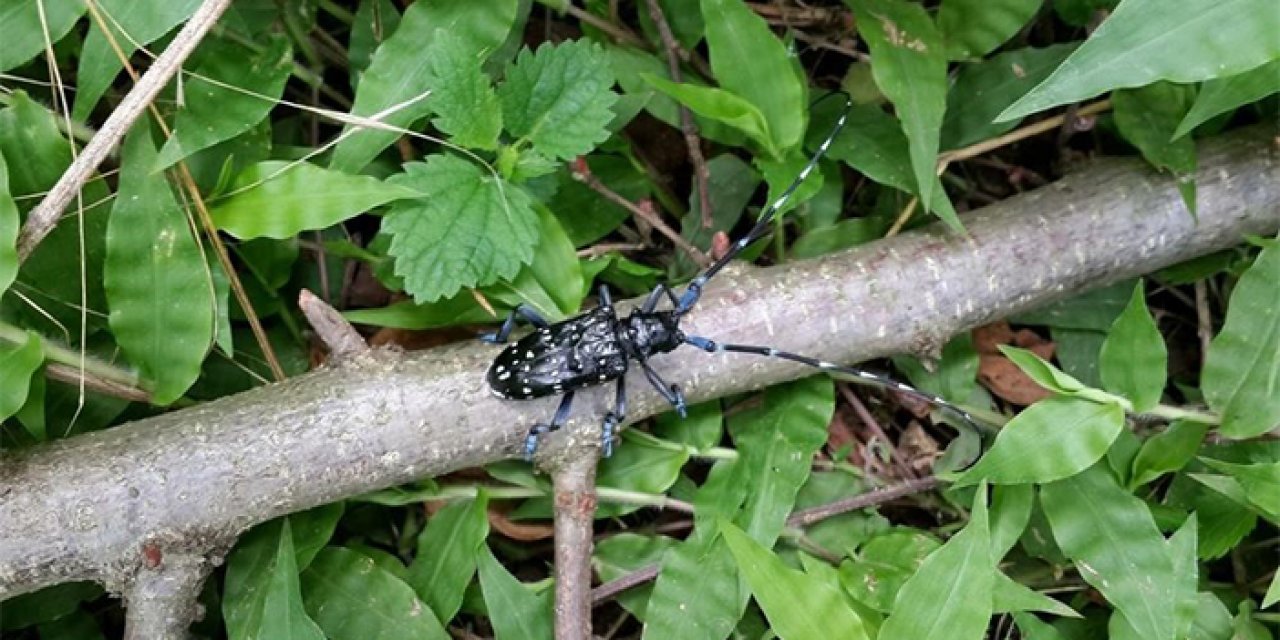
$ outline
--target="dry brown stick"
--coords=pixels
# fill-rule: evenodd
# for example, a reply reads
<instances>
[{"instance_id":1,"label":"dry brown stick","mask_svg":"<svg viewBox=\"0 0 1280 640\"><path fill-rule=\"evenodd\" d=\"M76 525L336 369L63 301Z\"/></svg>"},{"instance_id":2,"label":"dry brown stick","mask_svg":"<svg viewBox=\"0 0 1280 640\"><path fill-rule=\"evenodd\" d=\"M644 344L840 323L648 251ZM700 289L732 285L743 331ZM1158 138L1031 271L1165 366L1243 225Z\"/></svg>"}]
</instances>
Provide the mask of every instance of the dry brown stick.
<instances>
[{"instance_id":1,"label":"dry brown stick","mask_svg":"<svg viewBox=\"0 0 1280 640\"><path fill-rule=\"evenodd\" d=\"M637 47L648 50L648 43L631 32L576 6L571 2L565 7L565 12L582 22L603 31L619 43Z\"/></svg>"},{"instance_id":2,"label":"dry brown stick","mask_svg":"<svg viewBox=\"0 0 1280 640\"><path fill-rule=\"evenodd\" d=\"M1194 301L1197 317L1197 335L1200 343L1202 363L1207 356L1213 336L1213 330L1212 317L1208 301L1207 288L1205 281L1199 280L1194 283Z\"/></svg>"},{"instance_id":3,"label":"dry brown stick","mask_svg":"<svg viewBox=\"0 0 1280 640\"><path fill-rule=\"evenodd\" d=\"M182 64L229 5L232 0L205 0L175 37L170 45L129 92L36 208L31 211L24 225L17 244L20 259L24 261L56 225L62 213L112 149L119 143L135 121L176 73Z\"/></svg>"},{"instance_id":4,"label":"dry brown stick","mask_svg":"<svg viewBox=\"0 0 1280 640\"><path fill-rule=\"evenodd\" d=\"M552 473L554 492L555 576L555 640L589 640L591 636L591 592L592 574L590 561L593 547L593 526L596 507L595 476L598 463L598 450L593 447L578 447L576 458L570 459Z\"/></svg>"},{"instance_id":5,"label":"dry brown stick","mask_svg":"<svg viewBox=\"0 0 1280 640\"><path fill-rule=\"evenodd\" d=\"M701 140L691 112L685 105L679 104L678 108L681 122L681 129L688 151L690 161L694 168L695 183L701 209L702 226L708 230L714 225L709 192L709 170L701 149ZM676 83L682 82L679 60L679 44L676 40L668 23L658 0L647 0L649 10L664 44L671 80Z\"/></svg>"},{"instance_id":6,"label":"dry brown stick","mask_svg":"<svg viewBox=\"0 0 1280 640\"><path fill-rule=\"evenodd\" d=\"M609 188L590 172L573 170L573 177L612 202L626 209L634 216L648 224L666 237L676 246L683 251L695 262L704 266L710 264L707 256L672 229L655 211L632 202Z\"/></svg>"}]
</instances>

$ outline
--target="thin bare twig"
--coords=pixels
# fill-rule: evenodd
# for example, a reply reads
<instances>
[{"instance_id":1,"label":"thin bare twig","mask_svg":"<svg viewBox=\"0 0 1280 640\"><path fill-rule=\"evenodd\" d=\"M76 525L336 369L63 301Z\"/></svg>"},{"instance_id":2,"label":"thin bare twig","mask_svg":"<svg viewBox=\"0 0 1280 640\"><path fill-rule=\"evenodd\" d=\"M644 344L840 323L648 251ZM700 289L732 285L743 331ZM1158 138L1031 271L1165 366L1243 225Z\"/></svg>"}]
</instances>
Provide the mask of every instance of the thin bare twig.
<instances>
[{"instance_id":1,"label":"thin bare twig","mask_svg":"<svg viewBox=\"0 0 1280 640\"><path fill-rule=\"evenodd\" d=\"M627 252L640 251L645 249L646 245L642 243L602 243L581 249L576 252L577 257L582 258L592 258L601 256L615 252Z\"/></svg>"},{"instance_id":2,"label":"thin bare twig","mask_svg":"<svg viewBox=\"0 0 1280 640\"><path fill-rule=\"evenodd\" d=\"M135 121L177 72L183 63L230 4L232 0L205 0L175 37L170 45L129 92L60 178L45 198L29 215L17 243L20 259L25 260L35 248L54 228L66 207L90 178L96 168L125 135Z\"/></svg>"},{"instance_id":3,"label":"thin bare twig","mask_svg":"<svg viewBox=\"0 0 1280 640\"><path fill-rule=\"evenodd\" d=\"M582 172L576 170L572 172L573 177L612 202L621 206L668 238L674 245L683 251L696 263L705 266L710 264L707 256L672 229L652 208L647 208L632 202L604 185L598 178L589 172Z\"/></svg>"},{"instance_id":4,"label":"thin bare twig","mask_svg":"<svg viewBox=\"0 0 1280 640\"><path fill-rule=\"evenodd\" d=\"M577 457L568 461L552 473L554 493L555 577L555 640L589 640L591 636L591 603L590 596L592 577L590 560L593 546L593 526L596 507L595 480L598 456L594 447L581 447Z\"/></svg>"},{"instance_id":5,"label":"thin bare twig","mask_svg":"<svg viewBox=\"0 0 1280 640\"><path fill-rule=\"evenodd\" d=\"M714 225L709 192L709 170L701 149L701 143L696 124L689 109L683 104L678 105L681 127L691 163L694 168L695 183L700 205L703 228L709 229ZM647 0L648 7L664 44L671 80L676 83L682 82L682 75L679 62L679 45L674 36L658 0Z\"/></svg>"}]
</instances>

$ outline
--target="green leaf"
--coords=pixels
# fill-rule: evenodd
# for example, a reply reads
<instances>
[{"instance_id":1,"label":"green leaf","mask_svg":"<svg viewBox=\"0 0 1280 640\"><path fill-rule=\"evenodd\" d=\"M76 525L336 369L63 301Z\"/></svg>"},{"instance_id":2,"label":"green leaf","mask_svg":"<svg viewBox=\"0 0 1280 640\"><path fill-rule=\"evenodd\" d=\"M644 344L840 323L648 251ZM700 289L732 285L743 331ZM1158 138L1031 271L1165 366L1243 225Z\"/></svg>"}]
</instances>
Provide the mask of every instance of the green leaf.
<instances>
[{"instance_id":1,"label":"green leaf","mask_svg":"<svg viewBox=\"0 0 1280 640\"><path fill-rule=\"evenodd\" d=\"M1251 506L1255 507L1271 520L1280 522L1280 462L1244 464L1231 463L1210 458L1200 458L1204 463L1216 470L1228 474L1236 479L1244 490L1244 497Z\"/></svg>"},{"instance_id":2,"label":"green leaf","mask_svg":"<svg viewBox=\"0 0 1280 640\"><path fill-rule=\"evenodd\" d=\"M1088 400L1103 404L1114 404L1120 399L1102 391L1087 387L1071 376L1063 372L1030 351L1015 347L1000 345L999 350L1038 384L1043 387L1056 393Z\"/></svg>"},{"instance_id":3,"label":"green leaf","mask_svg":"<svg viewBox=\"0 0 1280 640\"><path fill-rule=\"evenodd\" d=\"M1102 593L1142 638L1173 640L1176 628L1175 611L1178 604L1174 597L1177 578L1168 546L1157 528L1145 503L1120 488L1101 464L1068 479L1043 485L1040 496L1043 508L1052 526L1054 536L1064 553L1074 561L1082 577Z\"/></svg>"},{"instance_id":4,"label":"green leaf","mask_svg":"<svg viewBox=\"0 0 1280 640\"><path fill-rule=\"evenodd\" d=\"M393 0L361 0L351 25L351 32L347 49L349 64L352 71L352 88L357 87L359 78L369 66L376 49L395 32L399 25L401 16Z\"/></svg>"},{"instance_id":5,"label":"green leaf","mask_svg":"<svg viewBox=\"0 0 1280 640\"><path fill-rule=\"evenodd\" d=\"M992 558L986 499L986 485L978 488L969 522L962 530L941 547L929 555L900 590L891 613L880 630L879 640L917 640L925 638L949 638L957 640L978 640L984 638L993 610L995 580L998 573Z\"/></svg>"},{"instance_id":6,"label":"green leaf","mask_svg":"<svg viewBox=\"0 0 1280 640\"><path fill-rule=\"evenodd\" d=\"M911 578L929 555L941 546L935 539L924 533L913 529L900 529L887 532L873 538L859 549L856 560L843 562L839 568L843 587L858 600L886 613L892 610L900 590L907 580Z\"/></svg>"},{"instance_id":7,"label":"green leaf","mask_svg":"<svg viewBox=\"0 0 1280 640\"><path fill-rule=\"evenodd\" d=\"M275 160L256 163L238 175L230 188L230 195L216 201L210 212L216 225L221 229L241 239L264 238L284 239L293 237L301 231L323 229L351 218L377 206L399 199L422 197L422 193L405 185L385 182L368 176L355 176L303 162L297 163Z\"/></svg>"},{"instance_id":8,"label":"green leaf","mask_svg":"<svg viewBox=\"0 0 1280 640\"><path fill-rule=\"evenodd\" d=\"M690 193L688 212L681 220L681 235L694 246L709 249L715 229L732 229L740 219L759 185L760 177L749 165L731 153L721 153L707 162L709 175L708 188L709 198L712 203L712 228L706 228L701 225L702 210L698 195ZM680 252L670 270L669 281L675 281L690 277L699 269L684 253Z\"/></svg>"},{"instance_id":9,"label":"green leaf","mask_svg":"<svg viewBox=\"0 0 1280 640\"><path fill-rule=\"evenodd\" d=\"M201 3L196 0L98 0L99 15L110 16L105 21L115 43L123 52L125 57L131 56L138 46L144 46L151 43L188 18ZM94 107L122 69L120 59L103 33L104 23L91 19L89 31L79 52L74 108L71 117L77 121L86 121Z\"/></svg>"},{"instance_id":10,"label":"green leaf","mask_svg":"<svg viewBox=\"0 0 1280 640\"><path fill-rule=\"evenodd\" d=\"M1054 627L1041 621L1033 614L1022 612L1014 612L1012 616L1024 640L1068 640Z\"/></svg>"},{"instance_id":11,"label":"green leaf","mask_svg":"<svg viewBox=\"0 0 1280 640\"><path fill-rule=\"evenodd\" d=\"M467 49L483 61L504 42L516 21L520 3L516 0L485 0L474 2L422 2L409 5L394 33L378 47L368 68L361 77L351 113L369 117L396 107L394 111L379 119L389 125L406 127L430 112L430 107L419 98L432 89L432 66L423 62L434 57L439 48L435 36L442 31L454 34L467 44ZM331 168L357 173L385 148L401 136L398 132L379 129L363 129L342 140L334 150Z\"/></svg>"},{"instance_id":12,"label":"green leaf","mask_svg":"<svg viewBox=\"0 0 1280 640\"><path fill-rule=\"evenodd\" d=\"M721 521L720 530L756 600L768 618L773 630L780 638L793 639L809 638L813 639L844 638L852 640L867 639L868 635L861 618L850 608L844 595L838 590L815 577L789 567L767 548L759 544L740 529L725 521Z\"/></svg>"},{"instance_id":13,"label":"green leaf","mask_svg":"<svg viewBox=\"0 0 1280 640\"><path fill-rule=\"evenodd\" d=\"M1010 613L1024 611L1036 611L1049 613L1062 617L1069 617L1080 618L1080 614L1070 607L1055 599L1032 589L1010 578L997 570L993 591L993 613Z\"/></svg>"},{"instance_id":14,"label":"green leaf","mask_svg":"<svg viewBox=\"0 0 1280 640\"><path fill-rule=\"evenodd\" d=\"M991 507L991 519L992 557L998 562L1017 544L1019 538L1025 530L1030 519L1035 497L1033 487L1029 484L1014 484L994 486Z\"/></svg>"},{"instance_id":15,"label":"green leaf","mask_svg":"<svg viewBox=\"0 0 1280 640\"><path fill-rule=\"evenodd\" d=\"M8 71L28 61L45 50L47 36L51 42L56 43L69 32L87 8L83 2L65 1L45 2L41 5L30 0L0 0L0 42L5 43L0 49L0 72Z\"/></svg>"},{"instance_id":16,"label":"green leaf","mask_svg":"<svg viewBox=\"0 0 1280 640\"><path fill-rule=\"evenodd\" d=\"M724 89L702 86L686 83L676 83L651 74L645 73L640 76L655 88L683 104L695 113L735 128L748 136L770 155L778 153L764 115L755 105L743 98Z\"/></svg>"},{"instance_id":17,"label":"green leaf","mask_svg":"<svg viewBox=\"0 0 1280 640\"><path fill-rule=\"evenodd\" d=\"M532 591L504 569L486 545L482 545L476 550L475 555L482 593L497 640L519 640L527 638L552 638L552 593L549 589L539 594Z\"/></svg>"},{"instance_id":18,"label":"green leaf","mask_svg":"<svg viewBox=\"0 0 1280 640\"><path fill-rule=\"evenodd\" d=\"M1119 405L1112 403L1097 403L1076 398L1054 396L1041 401L1024 410L1002 428L990 450L957 480L957 484L971 484L984 480L995 484L1040 483L1066 478L1088 468L1101 459L1124 426L1124 411Z\"/></svg>"},{"instance_id":19,"label":"green leaf","mask_svg":"<svg viewBox=\"0 0 1280 640\"><path fill-rule=\"evenodd\" d=\"M471 50L466 40L453 32L443 31L434 35L437 46L425 63L430 66L432 92L427 101L427 106L438 115L432 122L439 130L450 134L452 143L466 147L490 150L495 149L502 129L502 113L497 94L482 67L484 59Z\"/></svg>"},{"instance_id":20,"label":"green leaf","mask_svg":"<svg viewBox=\"0 0 1280 640\"><path fill-rule=\"evenodd\" d=\"M1148 483L1166 473L1182 469L1196 453L1210 425L1193 421L1181 420L1174 422L1164 431L1144 441L1132 464L1129 484L1131 489Z\"/></svg>"},{"instance_id":21,"label":"green leaf","mask_svg":"<svg viewBox=\"0 0 1280 640\"><path fill-rule=\"evenodd\" d=\"M919 359L912 357L894 357L894 364L907 375L913 386L919 389L930 391L954 402L966 402L977 387L976 378L979 366L979 357L973 346L971 336L967 333L960 333L944 345L940 357L930 371Z\"/></svg>"},{"instance_id":22,"label":"green leaf","mask_svg":"<svg viewBox=\"0 0 1280 640\"><path fill-rule=\"evenodd\" d=\"M1065 43L1042 48L1027 48L1004 52L991 58L962 65L948 94L946 111L942 129L942 149L956 149L1001 135L1011 130L1020 123L1018 119L995 122L996 117L1019 97L1046 78L1076 47L1076 43Z\"/></svg>"},{"instance_id":23,"label":"green leaf","mask_svg":"<svg viewBox=\"0 0 1280 640\"><path fill-rule=\"evenodd\" d=\"M962 59L982 56L992 51L1013 36L1036 15L1042 4L1043 0L945 0L938 9L937 24L945 42L948 56L952 59Z\"/></svg>"},{"instance_id":24,"label":"green leaf","mask_svg":"<svg viewBox=\"0 0 1280 640\"><path fill-rule=\"evenodd\" d=\"M173 134L163 145L152 171L164 169L196 152L231 139L256 127L276 105L272 100L280 97L293 68L292 51L288 37L278 36L270 39L265 47L254 50L229 40L211 38L202 43L195 69L195 75L183 85L183 107L176 115Z\"/></svg>"},{"instance_id":25,"label":"green leaf","mask_svg":"<svg viewBox=\"0 0 1280 640\"><path fill-rule=\"evenodd\" d=\"M1167 352L1164 340L1146 306L1143 286L1140 281L1134 290L1129 304L1113 325L1102 347L1100 355L1100 375L1106 389L1124 396L1132 402L1134 412L1143 413L1158 404L1166 382Z\"/></svg>"},{"instance_id":26,"label":"green leaf","mask_svg":"<svg viewBox=\"0 0 1280 640\"><path fill-rule=\"evenodd\" d=\"M831 380L824 376L815 376L794 382L768 388L762 409L745 411L731 418L728 425L741 454L739 464L745 475L743 480L751 489L741 514L733 520L760 544L772 545L784 527L786 518L793 509L797 493L809 476L814 455L827 440L827 427L834 412L834 389Z\"/></svg>"},{"instance_id":27,"label":"green leaf","mask_svg":"<svg viewBox=\"0 0 1280 640\"><path fill-rule=\"evenodd\" d=\"M1280 245L1262 249L1251 267L1242 275L1232 294L1223 328L1211 343L1201 374L1204 398L1212 409L1222 415L1221 434L1231 438L1251 438L1266 432L1280 422L1280 318L1276 311L1280 306Z\"/></svg>"},{"instance_id":28,"label":"green leaf","mask_svg":"<svg viewBox=\"0 0 1280 640\"><path fill-rule=\"evenodd\" d=\"M915 185L921 201L936 213L940 213L933 200L937 177L935 173L947 91L946 64L942 39L930 18L921 5L900 0L846 0L853 10L860 34L866 41L871 52L873 76L881 91L892 101L907 138ZM947 220L955 228L959 221Z\"/></svg>"},{"instance_id":29,"label":"green leaf","mask_svg":"<svg viewBox=\"0 0 1280 640\"><path fill-rule=\"evenodd\" d=\"M612 581L649 566L660 563L664 554L677 541L661 535L640 535L624 531L601 539L594 547L591 565L602 582ZM644 621L653 584L646 584L628 590L618 595L618 603L639 620Z\"/></svg>"},{"instance_id":30,"label":"green leaf","mask_svg":"<svg viewBox=\"0 0 1280 640\"><path fill-rule=\"evenodd\" d=\"M214 304L212 284L201 250L192 234L184 211L175 199L167 179L150 174L156 154L148 123L134 128L123 145L119 187L106 235L107 251L103 280L110 311L110 327L119 345L152 388L152 402L163 406L181 397L201 373L201 365L213 339Z\"/></svg>"},{"instance_id":31,"label":"green leaf","mask_svg":"<svg viewBox=\"0 0 1280 640\"><path fill-rule=\"evenodd\" d=\"M1271 0L1188 0L1172 3L1161 0L1124 0L1078 50L1044 82L1000 114L1001 120L1021 117L1058 105L1082 101L1112 89L1144 86L1160 80L1182 83L1194 82L1241 73L1280 56L1280 40L1274 37L1280 30L1280 12L1275 11Z\"/></svg>"},{"instance_id":32,"label":"green leaf","mask_svg":"<svg viewBox=\"0 0 1280 640\"><path fill-rule=\"evenodd\" d=\"M1280 601L1280 572L1277 572L1274 576L1262 601L1261 608L1267 608L1275 604Z\"/></svg>"},{"instance_id":33,"label":"green leaf","mask_svg":"<svg viewBox=\"0 0 1280 640\"><path fill-rule=\"evenodd\" d=\"M776 158L801 142L807 123L807 89L785 47L773 34L764 19L737 0L700 0L711 67L721 88L744 99L755 106L763 116L771 141L767 147ZM769 82L761 82L761 78L768 78Z\"/></svg>"},{"instance_id":34,"label":"green leaf","mask_svg":"<svg viewBox=\"0 0 1280 640\"><path fill-rule=\"evenodd\" d=\"M812 158L797 146L779 160L772 160L759 155L755 159L756 167L764 178L769 187L766 202L775 203L786 190L790 188L795 179ZM820 170L809 175L794 191L782 209L776 213L779 218L786 213L804 204L818 193L824 185L824 177Z\"/></svg>"},{"instance_id":35,"label":"green leaf","mask_svg":"<svg viewBox=\"0 0 1280 640\"><path fill-rule=\"evenodd\" d=\"M661 569L646 611L646 622L643 638L647 640L696 640L706 638L725 638L731 633L741 616L746 593L742 589L734 560L722 536L707 541L691 538L676 545L664 555Z\"/></svg>"},{"instance_id":36,"label":"green leaf","mask_svg":"<svg viewBox=\"0 0 1280 640\"><path fill-rule=\"evenodd\" d=\"M38 334L28 331L22 344L12 345L0 341L0 421L7 419L22 409L28 398L32 376L42 363L44 358L42 342Z\"/></svg>"},{"instance_id":37,"label":"green leaf","mask_svg":"<svg viewBox=\"0 0 1280 640\"><path fill-rule=\"evenodd\" d=\"M612 106L618 97L610 89L614 83L614 78L599 46L584 39L554 46L546 42L532 53L526 49L507 67L505 80L498 90L507 131L532 144L535 149L547 156L566 160L587 153L610 136L606 127L613 118Z\"/></svg>"},{"instance_id":38,"label":"green leaf","mask_svg":"<svg viewBox=\"0 0 1280 640\"><path fill-rule=\"evenodd\" d=\"M325 635L304 610L291 532L287 517L266 526L260 526L242 538L229 560L223 593L222 608L228 636L232 640L266 640L278 638L305 640L324 640Z\"/></svg>"},{"instance_id":39,"label":"green leaf","mask_svg":"<svg viewBox=\"0 0 1280 640\"><path fill-rule=\"evenodd\" d=\"M1267 96L1280 91L1280 57L1251 70L1229 76L1216 78L1206 81L1201 88L1193 104L1173 134L1173 138L1180 138L1201 124L1218 115L1240 106L1260 100Z\"/></svg>"},{"instance_id":40,"label":"green leaf","mask_svg":"<svg viewBox=\"0 0 1280 640\"><path fill-rule=\"evenodd\" d=\"M586 279L574 248L557 219L544 205L534 203L533 207L539 221L538 240L532 260L509 282L499 282L485 288L484 293L492 299L512 308L521 303L531 306L545 317L553 321L573 315L580 309L590 281Z\"/></svg>"},{"instance_id":41,"label":"green leaf","mask_svg":"<svg viewBox=\"0 0 1280 640\"><path fill-rule=\"evenodd\" d=\"M8 167L4 155L0 153L0 294L4 293L14 281L18 272L19 262L16 247L17 238L19 231L20 219L18 207L10 191Z\"/></svg>"},{"instance_id":42,"label":"green leaf","mask_svg":"<svg viewBox=\"0 0 1280 640\"><path fill-rule=\"evenodd\" d=\"M377 565L374 560L354 550L337 547L327 547L320 552L301 577L306 609L327 637L334 640L377 640L400 638L446 639L450 637L433 613L415 595L412 589L392 573Z\"/></svg>"},{"instance_id":43,"label":"green leaf","mask_svg":"<svg viewBox=\"0 0 1280 640\"><path fill-rule=\"evenodd\" d=\"M409 583L440 620L447 622L455 616L462 603L465 590L476 570L476 554L488 535L487 496L482 492L475 500L452 502L431 516L418 539L418 554L409 569Z\"/></svg>"},{"instance_id":44,"label":"green leaf","mask_svg":"<svg viewBox=\"0 0 1280 640\"><path fill-rule=\"evenodd\" d=\"M1197 164L1194 140L1186 137L1174 139L1174 131L1190 107L1195 91L1189 86L1160 82L1136 89L1114 91L1112 98L1116 126L1121 135L1140 150L1145 159L1155 167L1172 173L1185 203L1192 215L1196 214L1195 175Z\"/></svg>"},{"instance_id":45,"label":"green leaf","mask_svg":"<svg viewBox=\"0 0 1280 640\"><path fill-rule=\"evenodd\" d=\"M664 493L675 484L685 463L689 460L689 452L682 450L673 451L670 447L657 446L651 442L631 435L631 430L623 433L627 442L616 450L613 456L601 462L597 478L597 487L626 492L655 495ZM614 503L598 505L595 518L620 516L637 510L636 506Z\"/></svg>"},{"instance_id":46,"label":"green leaf","mask_svg":"<svg viewBox=\"0 0 1280 640\"><path fill-rule=\"evenodd\" d=\"M610 64L624 93L624 99L643 99L645 110L658 119L674 127L681 127L681 118L677 102L666 96L655 92L640 76L647 74L671 80L666 62L652 54L634 48L617 46L607 46ZM726 126L717 121L705 118L695 113L694 120L702 137L727 145L736 146L743 144L742 136L737 130ZM700 86L706 86L699 78L686 75L683 79L685 83L694 83Z\"/></svg>"},{"instance_id":47,"label":"green leaf","mask_svg":"<svg viewBox=\"0 0 1280 640\"><path fill-rule=\"evenodd\" d=\"M404 164L405 173L393 177L387 182L419 191L420 198L396 203L383 220L383 231L393 234L389 254L395 258L395 274L405 278L405 288L419 303L453 295L459 288L491 284L499 279L515 276L522 265L532 258L537 235L538 218L532 210L529 197L520 188L483 173L480 168L464 160L449 155L431 155L424 162Z\"/></svg>"}]
</instances>

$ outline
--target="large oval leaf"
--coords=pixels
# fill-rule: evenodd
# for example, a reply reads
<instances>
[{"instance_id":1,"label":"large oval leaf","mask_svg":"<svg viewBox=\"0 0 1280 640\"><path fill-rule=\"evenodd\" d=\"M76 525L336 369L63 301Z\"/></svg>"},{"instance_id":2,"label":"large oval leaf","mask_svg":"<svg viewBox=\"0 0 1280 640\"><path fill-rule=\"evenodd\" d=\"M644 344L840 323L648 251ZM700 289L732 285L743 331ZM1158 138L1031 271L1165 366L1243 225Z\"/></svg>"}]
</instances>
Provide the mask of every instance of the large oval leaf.
<instances>
[{"instance_id":1,"label":"large oval leaf","mask_svg":"<svg viewBox=\"0 0 1280 640\"><path fill-rule=\"evenodd\" d=\"M398 199L419 197L423 194L408 187L385 183L369 176L355 176L339 171L321 168L311 164L273 160L258 163L242 172L236 179L230 190L231 195L216 202L211 211L215 224L221 229L241 239L266 237L280 239L291 238L302 231L326 228L355 216L372 208Z\"/></svg>"},{"instance_id":2,"label":"large oval leaf","mask_svg":"<svg viewBox=\"0 0 1280 640\"><path fill-rule=\"evenodd\" d=\"M701 116L726 124L744 133L768 152L777 153L768 125L763 113L752 103L733 93L722 89L687 83L675 83L661 77L643 72L640 77L655 88L671 97Z\"/></svg>"},{"instance_id":3,"label":"large oval leaf","mask_svg":"<svg viewBox=\"0 0 1280 640\"><path fill-rule=\"evenodd\" d=\"M937 19L938 27L946 43L948 55L954 60L985 55L1016 34L1038 12L1044 0L945 0L938 9Z\"/></svg>"},{"instance_id":4,"label":"large oval leaf","mask_svg":"<svg viewBox=\"0 0 1280 640\"><path fill-rule=\"evenodd\" d=\"M5 43L0 48L0 72L7 71L26 62L45 50L47 37L55 43L69 32L86 9L85 3L60 1L54 2L44 2L42 6L30 0L0 0L0 42Z\"/></svg>"},{"instance_id":5,"label":"large oval leaf","mask_svg":"<svg viewBox=\"0 0 1280 640\"><path fill-rule=\"evenodd\" d=\"M1124 426L1124 411L1119 405L1112 403L1097 403L1078 398L1055 396L1039 402L1020 413L1002 428L991 449L956 481L961 484L971 484L983 480L996 484L1010 484L1052 481L1071 476L1088 468L1101 459Z\"/></svg>"},{"instance_id":6,"label":"large oval leaf","mask_svg":"<svg viewBox=\"0 0 1280 640\"><path fill-rule=\"evenodd\" d=\"M1267 96L1280 91L1280 57L1270 62L1248 71L1231 76L1212 79L1204 83L1193 104L1174 132L1174 138L1181 137L1199 125L1220 114L1240 106L1257 101Z\"/></svg>"},{"instance_id":7,"label":"large oval leaf","mask_svg":"<svg viewBox=\"0 0 1280 640\"><path fill-rule=\"evenodd\" d=\"M475 572L477 551L488 535L487 497L483 492L474 500L451 503L433 514L418 539L418 555L409 569L409 582L422 599L435 613L439 620L447 622L453 618L461 605L465 591Z\"/></svg>"},{"instance_id":8,"label":"large oval leaf","mask_svg":"<svg viewBox=\"0 0 1280 640\"><path fill-rule=\"evenodd\" d=\"M204 257L192 234L184 212L174 197L167 178L151 175L156 153L146 122L132 130L123 147L119 186L106 234L107 251L103 279L110 312L109 323L119 345L151 386L153 403L163 405L180 398L200 374L201 365L212 341L215 308L214 293Z\"/></svg>"},{"instance_id":9,"label":"large oval leaf","mask_svg":"<svg viewBox=\"0 0 1280 640\"><path fill-rule=\"evenodd\" d=\"M325 640L325 635L304 609L292 533L288 518L283 518L254 529L242 538L228 562L222 601L222 611L229 637L238 640L252 640L284 637L293 640Z\"/></svg>"},{"instance_id":10,"label":"large oval leaf","mask_svg":"<svg viewBox=\"0 0 1280 640\"><path fill-rule=\"evenodd\" d=\"M1280 56L1280 11L1276 11L1273 0L1125 0L1073 55L1048 79L999 115L1000 120L1018 118L1058 105L1081 101L1112 89L1142 86L1160 80L1183 83L1199 81L1241 73Z\"/></svg>"},{"instance_id":11,"label":"large oval leaf","mask_svg":"<svg viewBox=\"0 0 1280 640\"><path fill-rule=\"evenodd\" d=\"M552 593L550 589L535 593L515 578L500 564L486 545L481 545L476 552L476 561L482 594L497 640L521 640L527 638L552 638Z\"/></svg>"},{"instance_id":12,"label":"large oval leaf","mask_svg":"<svg viewBox=\"0 0 1280 640\"><path fill-rule=\"evenodd\" d=\"M1100 358L1100 376L1107 390L1124 396L1132 402L1136 413L1144 412L1155 406L1159 401L1166 382L1167 350L1163 339L1145 303L1144 288L1140 280L1125 311L1115 321L1101 349Z\"/></svg>"},{"instance_id":13,"label":"large oval leaf","mask_svg":"<svg viewBox=\"0 0 1280 640\"><path fill-rule=\"evenodd\" d=\"M328 638L336 640L378 640L398 638L420 638L428 640L446 640L450 637L431 610L418 599L411 588L391 572L381 567L372 559L354 550L329 546L320 552L301 576L306 609Z\"/></svg>"},{"instance_id":14,"label":"large oval leaf","mask_svg":"<svg viewBox=\"0 0 1280 640\"><path fill-rule=\"evenodd\" d=\"M1280 315L1275 312L1280 306L1280 246L1274 245L1261 251L1255 262L1241 277L1231 296L1224 327L1212 342L1202 372L1202 388L1208 405L1222 415L1221 434L1234 438L1250 438L1264 433L1280 422Z\"/></svg>"}]
</instances>

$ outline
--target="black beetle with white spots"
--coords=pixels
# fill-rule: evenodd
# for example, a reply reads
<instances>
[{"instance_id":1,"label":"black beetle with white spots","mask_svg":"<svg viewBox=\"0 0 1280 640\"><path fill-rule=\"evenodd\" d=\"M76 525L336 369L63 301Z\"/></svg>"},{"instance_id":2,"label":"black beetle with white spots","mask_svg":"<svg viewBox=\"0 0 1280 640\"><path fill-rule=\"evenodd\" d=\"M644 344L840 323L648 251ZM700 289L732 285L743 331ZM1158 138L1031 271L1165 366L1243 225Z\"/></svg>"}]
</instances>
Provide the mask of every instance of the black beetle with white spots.
<instances>
[{"instance_id":1,"label":"black beetle with white spots","mask_svg":"<svg viewBox=\"0 0 1280 640\"><path fill-rule=\"evenodd\" d=\"M616 429L624 419L627 405L624 377L633 361L639 365L649 381L683 418L687 404L678 386L666 383L648 362L648 358L688 344L709 352L739 352L775 357L838 373L854 376L858 380L918 397L954 414L974 429L978 426L972 415L935 394L929 394L882 375L768 347L719 343L703 337L685 335L680 328L681 318L697 304L705 284L744 249L767 232L772 219L814 169L844 125L852 103L846 94L837 91L818 100L840 95L845 101L844 109L830 133L787 189L764 210L755 226L708 269L693 279L679 298L662 283L656 286L641 307L622 319L616 314L607 285L599 287L599 307L558 323L549 323L526 305L517 306L496 333L481 336L486 342L506 343L519 318L535 326L533 332L505 348L493 362L486 377L494 393L503 399L522 400L564 394L551 422L532 425L523 446L526 459L535 453L540 435L558 430L567 420L576 390L616 380L615 407L605 415L602 433L603 456L611 455ZM671 302L672 310L659 311L656 306L665 298Z\"/></svg>"}]
</instances>

